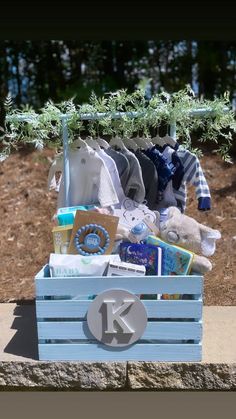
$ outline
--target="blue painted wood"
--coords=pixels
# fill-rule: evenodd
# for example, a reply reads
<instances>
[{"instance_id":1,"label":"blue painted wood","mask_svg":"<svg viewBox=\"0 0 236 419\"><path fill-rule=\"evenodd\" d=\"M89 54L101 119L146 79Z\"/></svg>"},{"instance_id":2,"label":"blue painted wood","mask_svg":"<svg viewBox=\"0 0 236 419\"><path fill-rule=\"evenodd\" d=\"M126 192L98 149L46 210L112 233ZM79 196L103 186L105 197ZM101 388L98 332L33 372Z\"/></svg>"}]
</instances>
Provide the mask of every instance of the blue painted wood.
<instances>
[{"instance_id":1,"label":"blue painted wood","mask_svg":"<svg viewBox=\"0 0 236 419\"><path fill-rule=\"evenodd\" d=\"M69 278L50 278L48 266L45 266L36 277L36 308L38 323L39 351L39 360L47 360L116 361L140 360L149 361L201 361L202 313L202 291L203 277L196 275L190 276L152 277L103 277ZM147 310L149 321L145 332L140 341L129 347L119 348L114 348L98 343L89 332L85 319L91 300L80 298L84 295L98 294L109 289L125 289L135 294L153 294L170 293L191 294L194 300L142 300ZM80 343L56 343L58 340L80 340ZM190 340L195 343L179 344L180 340ZM59 300L48 300L47 297L61 298ZM165 319L179 319L171 323ZM58 321L44 321L48 318ZM192 319L190 323L183 320ZM81 343L86 339L87 343ZM80 300L76 300L79 296ZM145 339L146 343L142 343Z\"/></svg>"},{"instance_id":2,"label":"blue painted wood","mask_svg":"<svg viewBox=\"0 0 236 419\"><path fill-rule=\"evenodd\" d=\"M42 269L36 274L35 279L40 278L50 278L50 276L49 265L47 264L45 265L44 265Z\"/></svg>"},{"instance_id":3,"label":"blue painted wood","mask_svg":"<svg viewBox=\"0 0 236 419\"><path fill-rule=\"evenodd\" d=\"M157 300L159 301L151 300L142 300L143 303L147 311L148 318L193 318L200 319L202 316L202 300ZM53 301L36 301L36 312L37 318L85 318L91 300L82 301L82 300Z\"/></svg>"},{"instance_id":4,"label":"blue painted wood","mask_svg":"<svg viewBox=\"0 0 236 419\"><path fill-rule=\"evenodd\" d=\"M164 340L190 340L188 339L200 341L202 332L202 326L201 322L149 322L141 339ZM86 339L95 339L88 329L87 322L80 321L82 322L37 322L39 340L40 339Z\"/></svg>"},{"instance_id":5,"label":"blue painted wood","mask_svg":"<svg viewBox=\"0 0 236 419\"><path fill-rule=\"evenodd\" d=\"M76 339L78 340L91 339L95 342L96 341L94 337L90 332L87 325L87 322L83 321L77 321L73 322L37 322L38 335L38 339Z\"/></svg>"},{"instance_id":6,"label":"blue painted wood","mask_svg":"<svg viewBox=\"0 0 236 419\"><path fill-rule=\"evenodd\" d=\"M141 361L151 361L172 362L189 361L187 362L201 361L201 344L135 344L128 348L114 348L99 344L39 344L39 356L40 360L55 361L118 361L130 361L134 360Z\"/></svg>"},{"instance_id":7,"label":"blue painted wood","mask_svg":"<svg viewBox=\"0 0 236 419\"><path fill-rule=\"evenodd\" d=\"M146 276L144 277L95 277L63 278L58 279L50 278L36 278L36 296L53 296L70 295L74 296L79 295L86 295L97 294L109 289L123 289L136 294L143 294L168 293L173 294L177 293L194 294L202 294L202 276L170 276L164 276L160 277L154 276Z\"/></svg>"}]
</instances>

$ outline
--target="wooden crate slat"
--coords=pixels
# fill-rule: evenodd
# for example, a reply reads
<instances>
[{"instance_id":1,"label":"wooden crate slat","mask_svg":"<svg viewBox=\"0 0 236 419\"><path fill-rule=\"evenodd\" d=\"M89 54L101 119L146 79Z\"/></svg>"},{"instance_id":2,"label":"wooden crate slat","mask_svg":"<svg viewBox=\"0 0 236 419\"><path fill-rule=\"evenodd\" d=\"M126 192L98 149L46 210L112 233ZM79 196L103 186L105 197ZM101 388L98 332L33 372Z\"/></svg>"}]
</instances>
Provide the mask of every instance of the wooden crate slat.
<instances>
[{"instance_id":1,"label":"wooden crate slat","mask_svg":"<svg viewBox=\"0 0 236 419\"><path fill-rule=\"evenodd\" d=\"M44 265L40 271L36 274L35 279L35 280L39 278L50 277L49 265L47 264L45 265Z\"/></svg>"},{"instance_id":2,"label":"wooden crate slat","mask_svg":"<svg viewBox=\"0 0 236 419\"><path fill-rule=\"evenodd\" d=\"M202 353L201 339L202 335L202 299L203 277L198 275L187 276L147 277L98 277L50 278L48 266L45 266L38 274L35 279L36 287L36 306L39 346L39 359L47 361L127 361L132 360L139 361L182 362L187 361L192 362L201 361ZM149 321L145 331L140 340L133 345L120 348L107 346L95 340L88 329L86 315L92 300L88 300L87 296L98 294L109 289L123 289L137 295L142 294L189 294L193 296L193 300L141 300L146 308ZM76 342L60 343L60 341L78 340ZM50 339L54 343L49 343Z\"/></svg>"},{"instance_id":3,"label":"wooden crate slat","mask_svg":"<svg viewBox=\"0 0 236 419\"><path fill-rule=\"evenodd\" d=\"M201 322L149 322L141 339L170 340L190 340L201 341L202 326ZM87 325L87 322L83 321L79 322L37 322L38 332L38 338L43 340L48 339L91 339L95 339L90 332Z\"/></svg>"},{"instance_id":4,"label":"wooden crate slat","mask_svg":"<svg viewBox=\"0 0 236 419\"><path fill-rule=\"evenodd\" d=\"M39 354L40 360L49 361L112 361L130 361L128 360L147 361L174 362L186 361L190 362L201 361L201 344L135 344L130 347L123 348L120 350L100 344L39 344Z\"/></svg>"},{"instance_id":5,"label":"wooden crate slat","mask_svg":"<svg viewBox=\"0 0 236 419\"><path fill-rule=\"evenodd\" d=\"M36 296L57 296L70 295L74 297L77 295L89 295L97 294L109 289L124 289L135 294L145 294L168 293L173 294L177 293L186 294L200 294L202 291L202 276L172 276L174 277L166 276L159 277L153 276L145 277L93 277L61 278L57 279L53 278L36 278Z\"/></svg>"},{"instance_id":6,"label":"wooden crate slat","mask_svg":"<svg viewBox=\"0 0 236 419\"><path fill-rule=\"evenodd\" d=\"M146 308L148 317L151 318L193 318L200 319L202 316L202 301L200 300L141 300ZM92 300L64 300L66 301L61 300L55 301L51 300L45 301L36 301L36 312L38 318L85 318L89 305Z\"/></svg>"}]
</instances>

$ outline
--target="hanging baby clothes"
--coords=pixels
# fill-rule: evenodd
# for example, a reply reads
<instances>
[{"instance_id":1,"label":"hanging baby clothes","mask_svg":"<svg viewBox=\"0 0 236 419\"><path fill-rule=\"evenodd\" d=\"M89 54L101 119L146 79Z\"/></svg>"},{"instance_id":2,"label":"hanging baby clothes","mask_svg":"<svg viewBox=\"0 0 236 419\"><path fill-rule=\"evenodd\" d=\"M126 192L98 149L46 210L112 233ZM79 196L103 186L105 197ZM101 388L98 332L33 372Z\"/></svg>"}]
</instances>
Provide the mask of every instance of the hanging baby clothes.
<instances>
[{"instance_id":1,"label":"hanging baby clothes","mask_svg":"<svg viewBox=\"0 0 236 419\"><path fill-rule=\"evenodd\" d=\"M144 151L143 151L146 156L150 158L153 162L156 168L158 175L158 203L164 200L163 199L164 195L163 194L166 189L169 182L173 177L176 170L175 166L170 162L169 164L168 161L166 157L164 157L160 151L155 148L157 147L153 147ZM158 204L158 208L160 207L159 204ZM164 205L164 203L160 205Z\"/></svg>"},{"instance_id":2,"label":"hanging baby clothes","mask_svg":"<svg viewBox=\"0 0 236 419\"><path fill-rule=\"evenodd\" d=\"M70 197L70 206L82 205L99 204L103 207L117 204L119 200L110 175L108 170L101 157L94 150L87 146L80 149L70 150L68 154L70 171L69 195ZM53 171L62 170L62 176L59 189L57 207L59 208L67 206L64 200L64 180L62 162L54 166Z\"/></svg>"},{"instance_id":3,"label":"hanging baby clothes","mask_svg":"<svg viewBox=\"0 0 236 419\"><path fill-rule=\"evenodd\" d=\"M175 171L174 175L172 179L173 187L177 190L178 190L182 182L184 174L184 168L179 157L178 156L176 151L180 145L176 142L175 146L173 147L166 144L163 146L156 145L155 148L160 151L165 158L166 158L169 163L171 162L174 166L175 167Z\"/></svg>"},{"instance_id":4,"label":"hanging baby clothes","mask_svg":"<svg viewBox=\"0 0 236 419\"><path fill-rule=\"evenodd\" d=\"M104 150L105 153L112 158L115 163L117 167L122 188L124 190L128 179L130 168L129 162L127 158L122 154L118 151L111 148L109 148Z\"/></svg>"},{"instance_id":5,"label":"hanging baby clothes","mask_svg":"<svg viewBox=\"0 0 236 419\"><path fill-rule=\"evenodd\" d=\"M55 176L57 172L61 172L63 171L63 167L62 154L59 154L54 160L51 165L49 169L48 177L47 181L49 190L54 190L58 192L59 190L61 179L61 174L56 182L56 176Z\"/></svg>"},{"instance_id":6,"label":"hanging baby clothes","mask_svg":"<svg viewBox=\"0 0 236 419\"><path fill-rule=\"evenodd\" d=\"M192 153L180 145L177 150L177 154L180 159L185 171L179 190L174 189L174 193L179 207L181 208L182 212L184 212L186 208L187 196L187 191L186 186L188 183L194 186L197 199L198 199L198 210L210 210L211 206L211 197L209 188L203 172L198 158Z\"/></svg>"},{"instance_id":7,"label":"hanging baby clothes","mask_svg":"<svg viewBox=\"0 0 236 419\"><path fill-rule=\"evenodd\" d=\"M101 157L105 164L109 172L114 186L119 200L119 202L122 202L124 200L125 196L121 183L119 176L118 170L115 162L105 151L101 149L102 150L96 151L100 158Z\"/></svg>"},{"instance_id":8,"label":"hanging baby clothes","mask_svg":"<svg viewBox=\"0 0 236 419\"><path fill-rule=\"evenodd\" d=\"M177 202L174 195L172 181L173 176L167 184L167 185L164 191L163 192L163 196L161 200L160 200L158 204L158 208L167 208L170 206L177 206ZM172 161L172 150L173 152L175 151L168 146L163 150L162 155L163 156L166 158L166 161L169 165Z\"/></svg>"},{"instance_id":9,"label":"hanging baby clothes","mask_svg":"<svg viewBox=\"0 0 236 419\"><path fill-rule=\"evenodd\" d=\"M129 176L128 177L127 182L124 188L125 195L131 199L139 203L143 202L145 198L145 188L142 176L142 172L141 167L137 158L132 152L127 149L123 149L119 151L128 159L130 166Z\"/></svg>"},{"instance_id":10,"label":"hanging baby clothes","mask_svg":"<svg viewBox=\"0 0 236 419\"><path fill-rule=\"evenodd\" d=\"M177 201L174 192L174 187L179 190L184 174L184 169L182 164L174 149L167 144L162 147L155 147L160 151L162 155L166 160L168 164L172 163L175 168L174 176L170 179L163 193L162 199L158 202L158 209L162 209L167 208L171 206L177 206Z\"/></svg>"},{"instance_id":11,"label":"hanging baby clothes","mask_svg":"<svg viewBox=\"0 0 236 419\"><path fill-rule=\"evenodd\" d=\"M153 162L144 154L139 149L134 153L137 158L140 164L142 171L142 176L145 188L145 199L148 207L153 210L157 208L157 200L158 182L158 178L157 171Z\"/></svg>"}]
</instances>

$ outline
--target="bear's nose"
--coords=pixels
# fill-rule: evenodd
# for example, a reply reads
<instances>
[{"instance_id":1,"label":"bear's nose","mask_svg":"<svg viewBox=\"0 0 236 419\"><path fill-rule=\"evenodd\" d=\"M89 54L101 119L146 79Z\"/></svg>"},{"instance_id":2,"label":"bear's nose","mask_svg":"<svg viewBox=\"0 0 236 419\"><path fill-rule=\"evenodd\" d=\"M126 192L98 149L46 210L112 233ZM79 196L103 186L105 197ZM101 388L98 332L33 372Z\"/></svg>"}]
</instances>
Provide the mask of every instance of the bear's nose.
<instances>
[{"instance_id":1,"label":"bear's nose","mask_svg":"<svg viewBox=\"0 0 236 419\"><path fill-rule=\"evenodd\" d=\"M167 237L168 241L171 242L175 243L178 242L179 238L179 235L175 232L168 232Z\"/></svg>"},{"instance_id":2,"label":"bear's nose","mask_svg":"<svg viewBox=\"0 0 236 419\"><path fill-rule=\"evenodd\" d=\"M136 220L135 219L135 217L132 217L132 221Z\"/></svg>"}]
</instances>

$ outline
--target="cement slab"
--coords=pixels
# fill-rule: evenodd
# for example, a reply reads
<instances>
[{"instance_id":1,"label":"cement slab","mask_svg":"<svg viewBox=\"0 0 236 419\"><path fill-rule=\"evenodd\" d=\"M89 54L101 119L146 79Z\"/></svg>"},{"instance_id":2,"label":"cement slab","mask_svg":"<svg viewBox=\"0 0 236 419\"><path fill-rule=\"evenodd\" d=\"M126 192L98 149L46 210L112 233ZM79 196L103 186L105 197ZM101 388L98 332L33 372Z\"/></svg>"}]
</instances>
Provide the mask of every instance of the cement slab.
<instances>
[{"instance_id":1,"label":"cement slab","mask_svg":"<svg viewBox=\"0 0 236 419\"><path fill-rule=\"evenodd\" d=\"M236 363L236 306L205 306L203 309L203 362L214 363Z\"/></svg>"},{"instance_id":2,"label":"cement slab","mask_svg":"<svg viewBox=\"0 0 236 419\"><path fill-rule=\"evenodd\" d=\"M38 358L37 345L37 333L35 313L35 305L19 305L11 303L2 303L0 306L0 361L33 361L37 362ZM236 306L205 306L203 310L203 363L236 363Z\"/></svg>"},{"instance_id":3,"label":"cement slab","mask_svg":"<svg viewBox=\"0 0 236 419\"><path fill-rule=\"evenodd\" d=\"M37 332L36 319L35 306L25 304L19 305L12 303L0 303L0 361L38 361L37 338Z\"/></svg>"}]
</instances>

